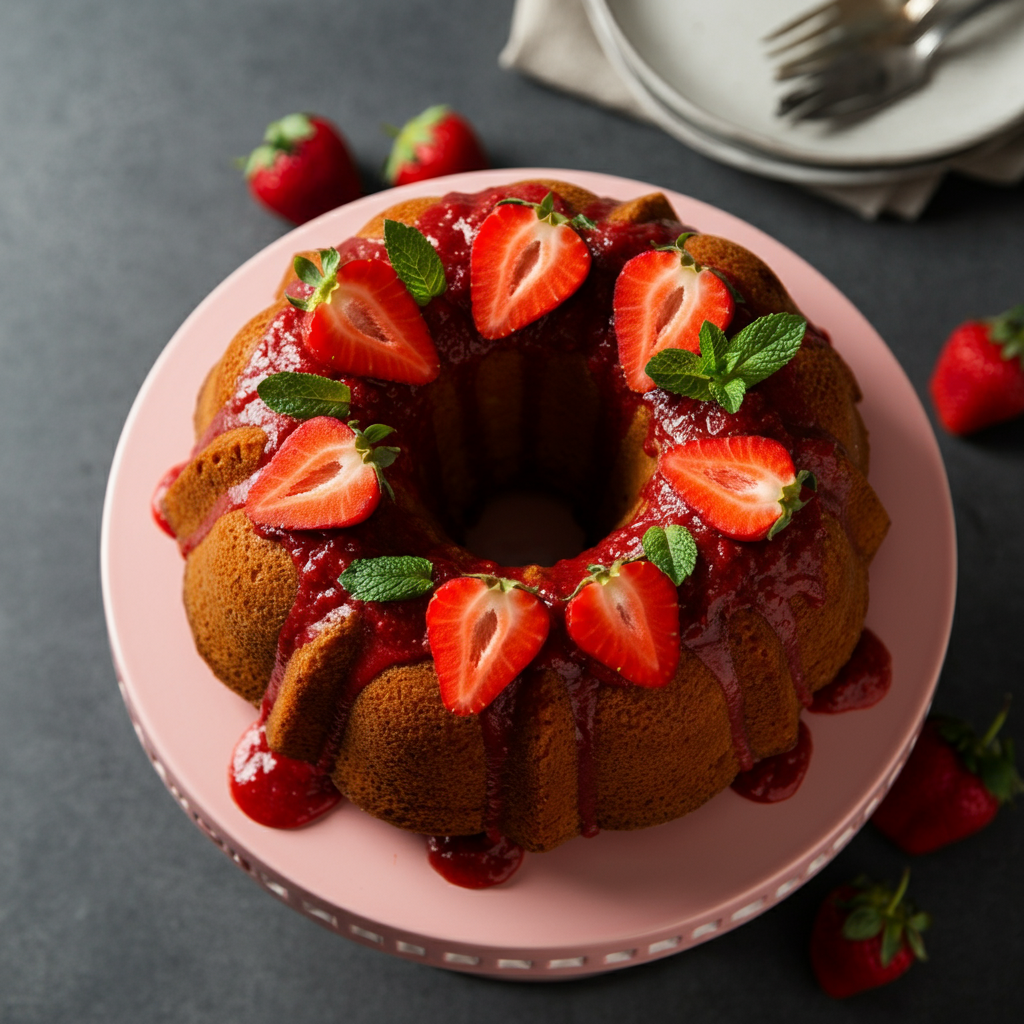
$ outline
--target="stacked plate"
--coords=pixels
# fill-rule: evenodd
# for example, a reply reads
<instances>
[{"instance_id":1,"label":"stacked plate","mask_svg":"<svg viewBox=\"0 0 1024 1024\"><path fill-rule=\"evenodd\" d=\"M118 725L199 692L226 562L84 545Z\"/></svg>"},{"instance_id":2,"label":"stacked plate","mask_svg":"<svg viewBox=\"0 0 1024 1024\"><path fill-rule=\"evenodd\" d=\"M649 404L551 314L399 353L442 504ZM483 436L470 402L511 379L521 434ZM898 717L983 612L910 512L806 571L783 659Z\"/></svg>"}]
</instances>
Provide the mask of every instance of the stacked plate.
<instances>
[{"instance_id":1,"label":"stacked plate","mask_svg":"<svg viewBox=\"0 0 1024 1024\"><path fill-rule=\"evenodd\" d=\"M816 0L714 0L583 0L592 27L609 61L650 119L691 147L722 162L761 175L820 189L879 186L923 180L935 182L944 170L982 163L1024 134L1024 3L1006 3L976 18L950 37L932 81L923 89L856 126L837 130L821 123L794 124L775 115L778 100L794 83L776 83L763 37L813 4Z\"/></svg>"}]
</instances>

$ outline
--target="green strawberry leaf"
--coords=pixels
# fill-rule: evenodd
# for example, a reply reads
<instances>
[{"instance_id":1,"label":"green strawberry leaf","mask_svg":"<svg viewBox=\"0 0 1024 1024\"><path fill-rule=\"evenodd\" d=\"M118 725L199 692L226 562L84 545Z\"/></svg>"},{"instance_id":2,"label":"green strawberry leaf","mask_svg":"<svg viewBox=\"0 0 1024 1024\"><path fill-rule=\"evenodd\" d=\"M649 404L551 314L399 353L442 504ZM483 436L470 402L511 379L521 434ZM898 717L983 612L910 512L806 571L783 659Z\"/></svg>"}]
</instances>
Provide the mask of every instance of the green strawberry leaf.
<instances>
[{"instance_id":1,"label":"green strawberry leaf","mask_svg":"<svg viewBox=\"0 0 1024 1024\"><path fill-rule=\"evenodd\" d=\"M990 336L993 342L1001 346L1003 360L1009 360L1017 356L1024 369L1024 305L1018 305L989 321Z\"/></svg>"},{"instance_id":2,"label":"green strawberry leaf","mask_svg":"<svg viewBox=\"0 0 1024 1024\"><path fill-rule=\"evenodd\" d=\"M443 265L437 251L427 238L417 228L387 218L384 222L385 245L391 264L413 298L421 306L427 305L433 297L443 294L447 287Z\"/></svg>"},{"instance_id":3,"label":"green strawberry leaf","mask_svg":"<svg viewBox=\"0 0 1024 1024\"><path fill-rule=\"evenodd\" d=\"M694 570L698 554L697 548L689 529L680 525L670 525L664 528L656 526L649 528L642 537L642 545L647 558L671 579L674 585L678 587Z\"/></svg>"},{"instance_id":4,"label":"green strawberry leaf","mask_svg":"<svg viewBox=\"0 0 1024 1024\"><path fill-rule=\"evenodd\" d=\"M328 416L343 419L349 414L351 391L344 383L314 374L285 371L268 376L257 387L257 393L266 405L276 412L302 420L310 419L319 416Z\"/></svg>"},{"instance_id":5,"label":"green strawberry leaf","mask_svg":"<svg viewBox=\"0 0 1024 1024\"><path fill-rule=\"evenodd\" d=\"M386 180L393 184L404 165L418 163L416 152L419 147L432 145L434 138L434 130L437 124L448 115L450 108L443 104L430 107L409 121L399 130L390 129L387 125L384 130L396 138L383 172Z\"/></svg>"},{"instance_id":6,"label":"green strawberry leaf","mask_svg":"<svg viewBox=\"0 0 1024 1024\"><path fill-rule=\"evenodd\" d=\"M582 230L594 230L597 225L594 221L581 213L570 218L554 210L554 193L549 191L540 203L534 203L515 197L510 197L500 200L495 206L508 205L519 205L533 208L538 218L555 226L565 223L578 232Z\"/></svg>"},{"instance_id":7,"label":"green strawberry leaf","mask_svg":"<svg viewBox=\"0 0 1024 1024\"><path fill-rule=\"evenodd\" d=\"M370 425L365 431L359 429L358 420L350 420L347 425L356 433L355 449L359 452L363 462L374 468L381 491L389 496L391 500L395 500L394 491L384 475L383 470L394 463L401 451L398 447L381 446L373 447L376 443L394 432L395 428L381 424Z\"/></svg>"},{"instance_id":8,"label":"green strawberry leaf","mask_svg":"<svg viewBox=\"0 0 1024 1024\"><path fill-rule=\"evenodd\" d=\"M412 599L430 592L434 585L432 578L433 566L429 559L413 556L383 556L375 558L354 560L338 579L340 583L357 600L386 602Z\"/></svg>"},{"instance_id":9,"label":"green strawberry leaf","mask_svg":"<svg viewBox=\"0 0 1024 1024\"><path fill-rule=\"evenodd\" d=\"M908 924L906 928L906 937L909 945L916 958L923 962L928 959L924 943L919 929L913 926L913 919ZM927 917L927 915L916 915L916 917Z\"/></svg>"},{"instance_id":10,"label":"green strawberry leaf","mask_svg":"<svg viewBox=\"0 0 1024 1024\"><path fill-rule=\"evenodd\" d=\"M876 906L861 906L854 910L845 920L842 929L843 936L850 941L859 941L871 939L881 931L884 924L882 914Z\"/></svg>"},{"instance_id":11,"label":"green strawberry leaf","mask_svg":"<svg viewBox=\"0 0 1024 1024\"><path fill-rule=\"evenodd\" d=\"M293 261L293 269L299 279L313 289L313 293L305 298L298 298L289 294L285 296L290 304L306 312L312 312L319 305L327 301L338 286L337 276L336 272L340 263L340 256L335 248L318 250L322 269L303 255L297 255Z\"/></svg>"},{"instance_id":12,"label":"green strawberry leaf","mask_svg":"<svg viewBox=\"0 0 1024 1024\"><path fill-rule=\"evenodd\" d=\"M896 918L890 918L886 921L883 931L880 955L881 966L887 967L902 948L903 942L903 922Z\"/></svg>"},{"instance_id":13,"label":"green strawberry leaf","mask_svg":"<svg viewBox=\"0 0 1024 1024\"><path fill-rule=\"evenodd\" d=\"M737 412L748 389L784 367L799 350L806 328L806 321L798 315L781 313L758 318L730 339L715 324L705 321L700 330L700 355L676 349L667 349L655 354L645 366L645 371L661 389L700 401L714 401L731 413Z\"/></svg>"}]
</instances>

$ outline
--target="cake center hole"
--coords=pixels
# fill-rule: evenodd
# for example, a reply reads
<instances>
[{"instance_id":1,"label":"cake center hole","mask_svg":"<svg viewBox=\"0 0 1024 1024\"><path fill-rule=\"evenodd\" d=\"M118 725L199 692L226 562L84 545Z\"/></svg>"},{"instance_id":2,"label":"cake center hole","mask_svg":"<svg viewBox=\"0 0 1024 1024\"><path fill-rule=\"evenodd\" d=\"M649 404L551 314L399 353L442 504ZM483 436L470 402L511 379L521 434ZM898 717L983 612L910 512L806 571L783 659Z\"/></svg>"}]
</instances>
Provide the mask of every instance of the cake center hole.
<instances>
[{"instance_id":1,"label":"cake center hole","mask_svg":"<svg viewBox=\"0 0 1024 1024\"><path fill-rule=\"evenodd\" d=\"M576 557L586 546L585 531L574 519L569 503L549 495L526 491L513 491L496 496L486 503L478 521L466 531L465 546L475 554L507 566L537 565L550 566L562 559Z\"/></svg>"}]
</instances>

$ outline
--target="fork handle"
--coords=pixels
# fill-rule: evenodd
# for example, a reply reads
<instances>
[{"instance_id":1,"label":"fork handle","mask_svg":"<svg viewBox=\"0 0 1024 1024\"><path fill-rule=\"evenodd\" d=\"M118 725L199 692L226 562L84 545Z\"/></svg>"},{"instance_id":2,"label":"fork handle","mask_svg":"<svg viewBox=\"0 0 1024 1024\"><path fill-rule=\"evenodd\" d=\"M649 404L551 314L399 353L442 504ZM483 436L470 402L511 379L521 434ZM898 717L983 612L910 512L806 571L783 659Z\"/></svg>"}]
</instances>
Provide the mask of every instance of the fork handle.
<instances>
[{"instance_id":1,"label":"fork handle","mask_svg":"<svg viewBox=\"0 0 1024 1024\"><path fill-rule=\"evenodd\" d=\"M912 45L922 58L928 59L936 52L949 34L965 22L984 10L1006 0L973 0L932 24L921 33Z\"/></svg>"}]
</instances>

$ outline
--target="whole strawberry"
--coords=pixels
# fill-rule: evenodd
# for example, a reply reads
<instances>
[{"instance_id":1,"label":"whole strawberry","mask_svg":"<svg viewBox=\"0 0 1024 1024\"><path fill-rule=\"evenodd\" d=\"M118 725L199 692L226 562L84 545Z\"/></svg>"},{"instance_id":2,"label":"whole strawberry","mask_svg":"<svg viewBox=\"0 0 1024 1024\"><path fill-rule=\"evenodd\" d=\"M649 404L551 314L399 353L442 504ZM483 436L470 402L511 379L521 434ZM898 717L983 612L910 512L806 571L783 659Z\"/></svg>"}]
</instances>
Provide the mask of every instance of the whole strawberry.
<instances>
[{"instance_id":1,"label":"whole strawberry","mask_svg":"<svg viewBox=\"0 0 1024 1024\"><path fill-rule=\"evenodd\" d=\"M930 390L938 416L943 426L954 434L965 435L990 425L1008 420L1024 413L1024 305L1018 305L1000 316L984 322L968 322L955 329L948 339L937 361L930 383Z\"/></svg>"},{"instance_id":2,"label":"whole strawberry","mask_svg":"<svg viewBox=\"0 0 1024 1024\"><path fill-rule=\"evenodd\" d=\"M263 143L251 153L245 164L245 174L254 197L272 211L295 223L302 223L362 195L359 176L345 143L337 129L325 119L310 114L296 113L270 124L266 130Z\"/></svg>"},{"instance_id":3,"label":"whole strawberry","mask_svg":"<svg viewBox=\"0 0 1024 1024\"><path fill-rule=\"evenodd\" d=\"M861 878L832 892L820 907L813 927L810 950L812 966L823 991L835 998L842 998L891 982L907 971L915 959L927 960L921 933L931 924L929 915L919 911L904 898L910 874L905 870L895 893L887 886Z\"/></svg>"},{"instance_id":4,"label":"whole strawberry","mask_svg":"<svg viewBox=\"0 0 1024 1024\"><path fill-rule=\"evenodd\" d=\"M1000 806L1024 790L1015 766L1012 741L997 737L1008 713L1008 700L986 733L980 740L968 724L952 718L934 717L927 721L907 763L873 817L874 824L908 854L927 853L977 832L993 819Z\"/></svg>"},{"instance_id":5,"label":"whole strawberry","mask_svg":"<svg viewBox=\"0 0 1024 1024\"><path fill-rule=\"evenodd\" d=\"M384 171L385 180L392 185L400 185L449 174L485 169L490 166L488 159L469 123L445 105L435 105L408 122L395 133L395 140Z\"/></svg>"}]
</instances>

